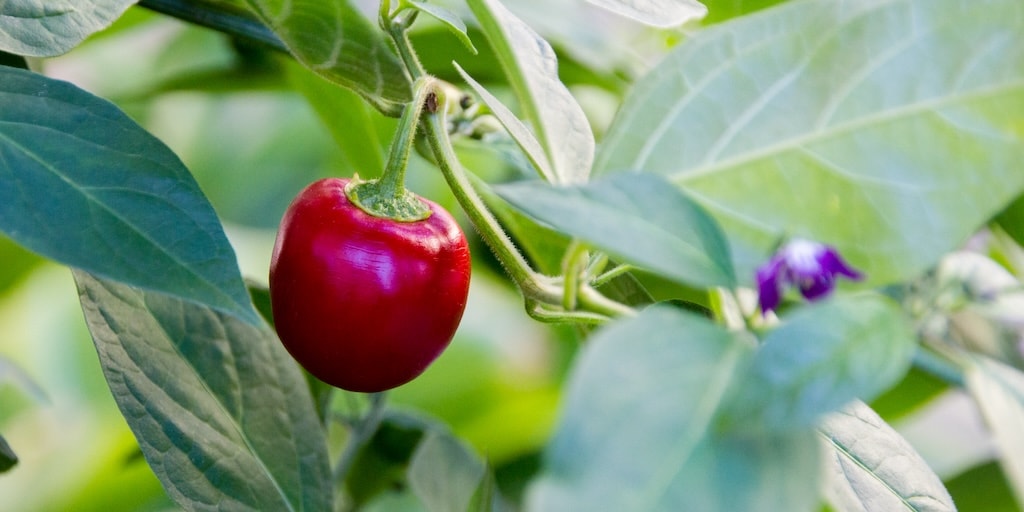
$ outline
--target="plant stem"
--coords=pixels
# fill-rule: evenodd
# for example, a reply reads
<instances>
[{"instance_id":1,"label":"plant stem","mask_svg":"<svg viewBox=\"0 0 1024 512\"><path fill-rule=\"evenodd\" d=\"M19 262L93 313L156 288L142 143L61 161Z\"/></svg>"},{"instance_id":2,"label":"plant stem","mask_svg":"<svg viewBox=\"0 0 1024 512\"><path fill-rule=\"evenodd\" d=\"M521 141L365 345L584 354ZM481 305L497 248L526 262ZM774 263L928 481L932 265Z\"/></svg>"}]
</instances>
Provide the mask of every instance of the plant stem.
<instances>
[{"instance_id":1,"label":"plant stem","mask_svg":"<svg viewBox=\"0 0 1024 512\"><path fill-rule=\"evenodd\" d=\"M579 303L588 310L612 317L629 317L636 316L637 311L633 308L609 298L600 293L589 285L584 284L580 287L578 297Z\"/></svg>"},{"instance_id":2,"label":"plant stem","mask_svg":"<svg viewBox=\"0 0 1024 512\"><path fill-rule=\"evenodd\" d=\"M425 106L429 103L432 111L436 106L435 79L426 74L416 80L414 86L414 96L411 102L404 107L397 129L396 135L390 146L388 157L382 177L376 180L364 181L354 179L346 186L345 194L352 203L370 215L387 218L400 222L414 222L428 218L431 214L431 209L418 197L405 188L405 176L411 151L415 141L418 126Z\"/></svg>"},{"instance_id":3,"label":"plant stem","mask_svg":"<svg viewBox=\"0 0 1024 512\"><path fill-rule=\"evenodd\" d=\"M385 168L379 182L381 192L395 196L401 194L405 189L404 185L405 173L421 115L425 104L428 98L433 92L432 84L435 80L427 76L421 76L414 82L414 96L412 102L406 106L397 126L396 136L390 146Z\"/></svg>"},{"instance_id":4,"label":"plant stem","mask_svg":"<svg viewBox=\"0 0 1024 512\"><path fill-rule=\"evenodd\" d=\"M339 486L344 483L355 459L361 449L372 437L377 430L383 418L384 406L387 392L369 394L370 404L369 409L360 421L354 425L343 451L340 456L333 472L335 482Z\"/></svg>"},{"instance_id":5,"label":"plant stem","mask_svg":"<svg viewBox=\"0 0 1024 512\"><path fill-rule=\"evenodd\" d=\"M580 268L582 265L582 260L587 259L589 255L585 245L574 239L568 246L562 262L562 270L564 278L563 295L563 299L562 304L564 309L569 310L576 309L577 301L577 295L580 285Z\"/></svg>"},{"instance_id":6,"label":"plant stem","mask_svg":"<svg viewBox=\"0 0 1024 512\"><path fill-rule=\"evenodd\" d=\"M456 156L448 133L446 116L448 100L442 87L435 88L440 111L426 116L425 133L429 143L444 177L456 199L471 221L484 241L502 264L526 299L528 311L536 318L551 320L560 315L562 320L600 323L609 317L634 315L636 310L607 298L588 286L579 287L578 280L568 279L574 290L568 293L555 284L555 280L534 271L476 192ZM395 20L395 15L389 14L391 19L382 21L388 27L387 31L412 77L417 80L426 75L407 36L408 23ZM580 296L578 301L591 312L553 311L535 307L539 304L561 304L568 302L575 303L573 296L578 286Z\"/></svg>"}]
</instances>

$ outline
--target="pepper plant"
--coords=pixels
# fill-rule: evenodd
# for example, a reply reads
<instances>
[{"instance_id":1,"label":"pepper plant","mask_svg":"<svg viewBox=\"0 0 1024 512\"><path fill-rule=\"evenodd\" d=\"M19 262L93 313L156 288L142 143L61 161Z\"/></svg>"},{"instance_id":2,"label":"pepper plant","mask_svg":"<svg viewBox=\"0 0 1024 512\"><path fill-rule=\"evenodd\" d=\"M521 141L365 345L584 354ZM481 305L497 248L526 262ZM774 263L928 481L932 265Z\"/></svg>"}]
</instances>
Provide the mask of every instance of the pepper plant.
<instances>
[{"instance_id":1,"label":"pepper plant","mask_svg":"<svg viewBox=\"0 0 1024 512\"><path fill-rule=\"evenodd\" d=\"M1024 256L1024 4L1017 0L799 0L783 1L607 0L507 3L496 0L140 0L0 1L0 230L14 245L70 267L106 384L169 505L187 510L883 511L924 510L1012 510L1024 503L1024 300L1021 290ZM240 206L211 201L185 161L151 131L153 100L184 91L216 92L217 101L264 88L303 98L344 164L316 175L280 165L262 190L239 161L233 184ZM436 201L457 214L474 249L473 276L516 292L515 313L544 328L548 369L564 364L552 401L495 409L490 438L521 436L511 453L490 453L485 433L429 414L429 402L472 393L474 365L448 366L449 381L416 400L392 401L446 346L465 306L465 240ZM175 66L155 62L137 90L105 99L85 89L61 63L107 40L126 47L152 20L204 27L195 40L142 37L140 46L165 45ZM225 213L236 208L284 223L272 266L243 276ZM943 426L963 410L978 417L986 453L971 464L941 465L943 449L903 438L915 418L951 446L963 432ZM451 226L455 255L401 264L389 230L431 220ZM33 449L22 436L0 437L0 480L31 469L15 455ZM246 126L243 108L235 130L276 134L298 163L315 152L271 123ZM410 278L413 266L423 275L457 274L455 285ZM114 73L124 63L94 58L94 76ZM440 244L437 233L412 229L424 248ZM22 373L16 364L1 364L0 383ZM527 413L535 407L551 409L551 424ZM949 397L968 397L952 412L941 407ZM334 223L341 208L361 224Z\"/></svg>"}]
</instances>

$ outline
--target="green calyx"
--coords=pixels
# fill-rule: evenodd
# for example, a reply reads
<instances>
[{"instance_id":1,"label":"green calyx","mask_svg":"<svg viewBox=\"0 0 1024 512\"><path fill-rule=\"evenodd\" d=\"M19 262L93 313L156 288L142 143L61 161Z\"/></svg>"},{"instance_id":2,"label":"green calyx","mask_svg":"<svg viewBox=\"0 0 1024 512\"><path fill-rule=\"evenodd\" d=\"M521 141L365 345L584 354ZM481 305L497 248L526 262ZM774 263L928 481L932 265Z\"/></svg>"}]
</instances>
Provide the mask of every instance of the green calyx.
<instances>
[{"instance_id":1,"label":"green calyx","mask_svg":"<svg viewBox=\"0 0 1024 512\"><path fill-rule=\"evenodd\" d=\"M374 216L389 219L400 222L414 222L426 219L432 214L430 207L415 194L405 189L397 190L380 180L361 181L355 178L345 187L345 193L350 202L368 214Z\"/></svg>"},{"instance_id":2,"label":"green calyx","mask_svg":"<svg viewBox=\"0 0 1024 512\"><path fill-rule=\"evenodd\" d=\"M383 174L380 179L366 181L360 180L357 175L346 187L345 193L349 201L368 214L401 222L414 222L428 218L431 214L431 209L422 199L405 189L404 184L405 173L420 117L425 109L433 113L437 108L438 97L436 91L439 82L428 75L415 80L414 98L404 109L397 128L396 135L391 145Z\"/></svg>"}]
</instances>

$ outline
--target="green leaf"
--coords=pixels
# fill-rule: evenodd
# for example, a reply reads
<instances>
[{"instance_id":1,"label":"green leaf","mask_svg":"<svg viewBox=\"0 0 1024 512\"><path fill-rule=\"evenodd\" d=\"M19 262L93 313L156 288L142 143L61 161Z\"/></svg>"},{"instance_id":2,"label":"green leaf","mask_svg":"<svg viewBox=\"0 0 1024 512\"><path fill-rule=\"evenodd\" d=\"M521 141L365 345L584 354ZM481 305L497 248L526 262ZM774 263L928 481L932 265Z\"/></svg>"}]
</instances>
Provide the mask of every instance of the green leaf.
<instances>
[{"instance_id":1,"label":"green leaf","mask_svg":"<svg viewBox=\"0 0 1024 512\"><path fill-rule=\"evenodd\" d=\"M730 261L728 245L714 220L696 203L656 175L640 173L623 173L585 185L569 187L555 187L539 182L525 182L495 187L498 194L510 203L533 217L562 231L585 240L626 262L658 272L682 283L709 286L733 286L736 280Z\"/></svg>"},{"instance_id":2,"label":"green leaf","mask_svg":"<svg viewBox=\"0 0 1024 512\"><path fill-rule=\"evenodd\" d=\"M253 323L257 320L238 269L234 253L213 210L187 169L165 145L138 126L115 106L72 85L18 69L0 67L0 229L14 241L39 254L98 275L200 302L233 314Z\"/></svg>"},{"instance_id":3,"label":"green leaf","mask_svg":"<svg viewBox=\"0 0 1024 512\"><path fill-rule=\"evenodd\" d=\"M22 56L0 51L0 66L14 67L24 69L29 69L26 59Z\"/></svg>"},{"instance_id":4,"label":"green leaf","mask_svg":"<svg viewBox=\"0 0 1024 512\"><path fill-rule=\"evenodd\" d=\"M708 8L696 0L587 0L591 3L621 15L641 22L654 27L668 28L680 25L692 20L704 17L708 12Z\"/></svg>"},{"instance_id":5,"label":"green leaf","mask_svg":"<svg viewBox=\"0 0 1024 512\"><path fill-rule=\"evenodd\" d=\"M830 500L840 510L871 512L914 511L955 511L956 507L940 479L907 441L864 403L857 401L838 412L827 415L819 428L819 434L823 437L831 468L827 490Z\"/></svg>"},{"instance_id":6,"label":"green leaf","mask_svg":"<svg viewBox=\"0 0 1024 512\"><path fill-rule=\"evenodd\" d=\"M484 463L461 442L449 434L437 430L429 431L416 449L409 466L408 474L409 484L414 493L430 512L450 512L466 510L479 487L485 482L486 470Z\"/></svg>"},{"instance_id":7,"label":"green leaf","mask_svg":"<svg viewBox=\"0 0 1024 512\"><path fill-rule=\"evenodd\" d=\"M508 132L512 138L522 150L541 177L550 183L558 183L559 179L552 168L544 149L528 127L494 96L460 67L457 63L453 63L458 72L467 83L478 95Z\"/></svg>"},{"instance_id":8,"label":"green leaf","mask_svg":"<svg viewBox=\"0 0 1024 512\"><path fill-rule=\"evenodd\" d=\"M595 143L592 130L582 109L559 78L555 53L546 41L496 0L469 0L469 5L481 26L515 92L527 119L534 129L558 184L573 184L587 181L593 159Z\"/></svg>"},{"instance_id":9,"label":"green leaf","mask_svg":"<svg viewBox=\"0 0 1024 512\"><path fill-rule=\"evenodd\" d=\"M730 236L739 275L749 276L781 236L787 234L833 243L875 285L913 278L965 239L1024 189L1024 173L1016 172L1024 158L1024 37L1024 3L1016 0L823 0L793 2L703 30L682 44L636 85L609 131L595 165L595 173L640 169L665 175L709 209Z\"/></svg>"},{"instance_id":10,"label":"green leaf","mask_svg":"<svg viewBox=\"0 0 1024 512\"><path fill-rule=\"evenodd\" d=\"M999 453L999 461L1019 503L1024 504L1024 439L1020 436L1024 428L1024 375L1021 371L989 358L978 356L965 372L966 386L978 405L992 434Z\"/></svg>"},{"instance_id":11,"label":"green leaf","mask_svg":"<svg viewBox=\"0 0 1024 512\"><path fill-rule=\"evenodd\" d=\"M870 400L898 382L908 370L916 347L916 338L898 306L887 298L874 294L860 294L852 296L843 296L803 307L783 319L783 323L768 333L742 383L737 386L729 408L727 423L729 427L745 430L787 431L796 428L813 428L823 415L837 410L854 399Z\"/></svg>"},{"instance_id":12,"label":"green leaf","mask_svg":"<svg viewBox=\"0 0 1024 512\"><path fill-rule=\"evenodd\" d=\"M805 432L737 438L718 435L713 428L715 416L731 383L744 375L753 348L735 334L704 318L661 304L648 308L635 318L613 323L591 338L573 368L565 396L561 422L546 452L545 469L530 491L528 509L542 511L596 510L635 511L723 510L810 511L818 504L819 445Z\"/></svg>"},{"instance_id":13,"label":"green leaf","mask_svg":"<svg viewBox=\"0 0 1024 512\"><path fill-rule=\"evenodd\" d=\"M20 55L38 57L51 57L63 54L75 47L90 35L111 25L129 7L134 4L135 0L14 0L0 2L0 50Z\"/></svg>"},{"instance_id":14,"label":"green leaf","mask_svg":"<svg viewBox=\"0 0 1024 512\"><path fill-rule=\"evenodd\" d=\"M143 291L74 271L87 324L92 335L107 382L122 413L136 437L146 459L172 498L185 509L281 510L331 511L332 491L325 438L302 374L269 328L243 323L231 316L161 294Z\"/></svg>"},{"instance_id":15,"label":"green leaf","mask_svg":"<svg viewBox=\"0 0 1024 512\"><path fill-rule=\"evenodd\" d=\"M300 62L324 78L353 90L382 112L397 115L405 103L411 100L411 84L401 63L379 31L347 0L247 0L248 5L274 32Z\"/></svg>"},{"instance_id":16,"label":"green leaf","mask_svg":"<svg viewBox=\"0 0 1024 512\"><path fill-rule=\"evenodd\" d=\"M431 16L439 21L474 55L478 53L469 36L465 23L454 13L438 5L420 1L411 0L407 3L416 9Z\"/></svg>"},{"instance_id":17,"label":"green leaf","mask_svg":"<svg viewBox=\"0 0 1024 512\"><path fill-rule=\"evenodd\" d=\"M2 435L0 438L0 473L6 472L14 467L18 462L18 458Z\"/></svg>"}]
</instances>

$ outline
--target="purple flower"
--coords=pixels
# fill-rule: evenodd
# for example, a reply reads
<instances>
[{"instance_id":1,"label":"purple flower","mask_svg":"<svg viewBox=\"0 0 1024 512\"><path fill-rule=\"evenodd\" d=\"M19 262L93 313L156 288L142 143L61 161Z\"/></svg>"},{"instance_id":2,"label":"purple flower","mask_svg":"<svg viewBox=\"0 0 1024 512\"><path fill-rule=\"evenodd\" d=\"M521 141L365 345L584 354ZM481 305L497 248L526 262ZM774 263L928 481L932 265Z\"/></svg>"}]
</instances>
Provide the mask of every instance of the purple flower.
<instances>
[{"instance_id":1,"label":"purple flower","mask_svg":"<svg viewBox=\"0 0 1024 512\"><path fill-rule=\"evenodd\" d=\"M837 274L853 280L860 280L863 276L844 262L835 248L815 242L799 239L793 239L781 247L775 255L764 265L757 269L756 276L759 292L759 300L762 313L774 310L780 302L786 287L796 285L804 297L812 301L825 297L834 287Z\"/></svg>"}]
</instances>

